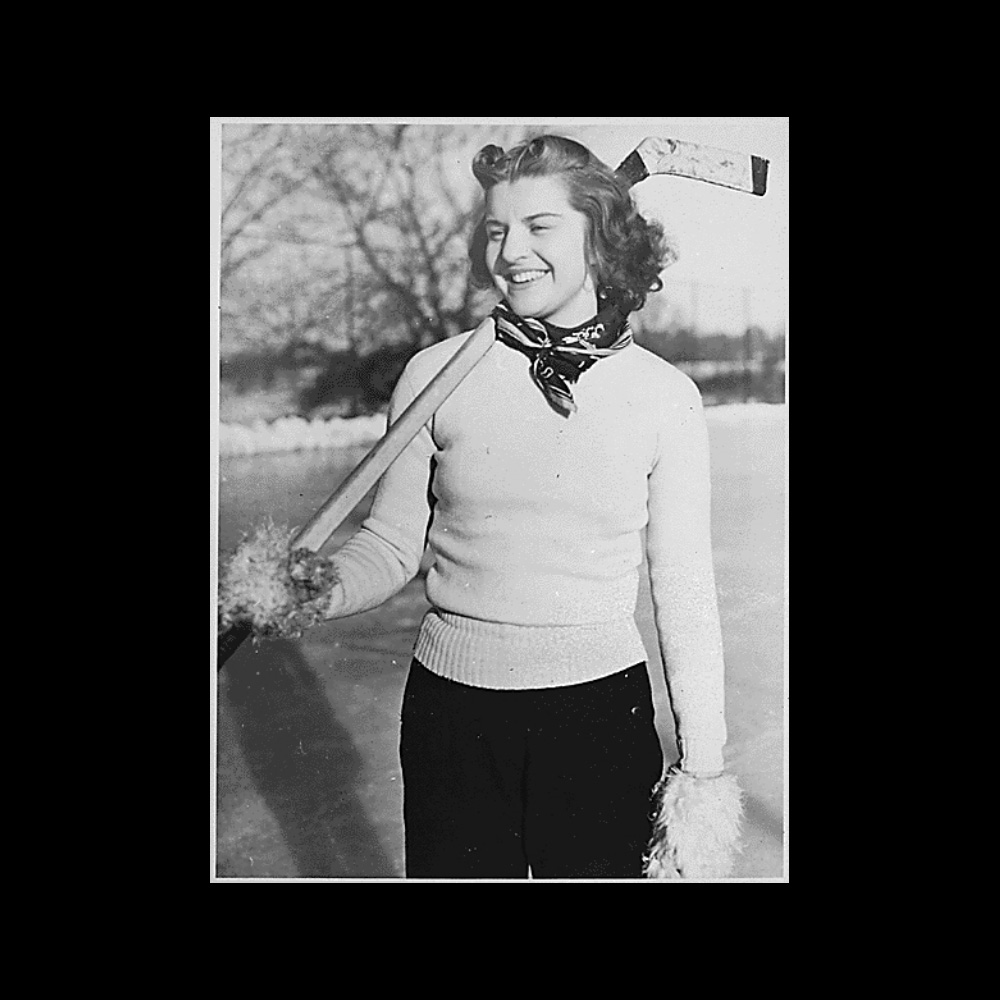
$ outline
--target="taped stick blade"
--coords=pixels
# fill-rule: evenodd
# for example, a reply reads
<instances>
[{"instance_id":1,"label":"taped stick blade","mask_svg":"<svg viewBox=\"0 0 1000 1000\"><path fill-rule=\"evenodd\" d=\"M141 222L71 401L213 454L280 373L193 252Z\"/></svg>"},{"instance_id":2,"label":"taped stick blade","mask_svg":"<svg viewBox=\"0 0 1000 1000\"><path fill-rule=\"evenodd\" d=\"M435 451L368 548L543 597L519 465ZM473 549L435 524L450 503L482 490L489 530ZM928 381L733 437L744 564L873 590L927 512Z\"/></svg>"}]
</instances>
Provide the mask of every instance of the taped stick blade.
<instances>
[{"instance_id":1,"label":"taped stick blade","mask_svg":"<svg viewBox=\"0 0 1000 1000\"><path fill-rule=\"evenodd\" d=\"M756 156L752 156L751 159L753 194L761 196L766 192L769 160Z\"/></svg>"},{"instance_id":2,"label":"taped stick blade","mask_svg":"<svg viewBox=\"0 0 1000 1000\"><path fill-rule=\"evenodd\" d=\"M639 155L637 151L633 151L619 166L615 173L624 180L629 187L633 186L648 177L649 173L642 159Z\"/></svg>"},{"instance_id":3,"label":"taped stick blade","mask_svg":"<svg viewBox=\"0 0 1000 1000\"><path fill-rule=\"evenodd\" d=\"M763 196L766 189L768 161L762 157L724 150L669 138L647 137L620 165L617 172L630 186L652 175L667 175L684 177Z\"/></svg>"}]
</instances>

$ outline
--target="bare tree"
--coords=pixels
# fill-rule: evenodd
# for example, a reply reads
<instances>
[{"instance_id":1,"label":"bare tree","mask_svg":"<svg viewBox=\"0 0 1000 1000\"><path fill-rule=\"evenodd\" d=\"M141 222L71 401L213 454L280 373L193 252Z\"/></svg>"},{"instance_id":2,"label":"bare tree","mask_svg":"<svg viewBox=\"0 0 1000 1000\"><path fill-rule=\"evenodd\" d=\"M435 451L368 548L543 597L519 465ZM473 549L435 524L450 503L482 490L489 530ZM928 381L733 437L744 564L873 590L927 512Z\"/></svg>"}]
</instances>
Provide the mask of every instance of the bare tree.
<instances>
[{"instance_id":1,"label":"bare tree","mask_svg":"<svg viewBox=\"0 0 1000 1000\"><path fill-rule=\"evenodd\" d=\"M302 388L300 404L309 410L348 392L360 409L382 404L406 359L421 347L471 328L492 306L492 298L469 285L467 246L480 196L469 166L476 150L489 141L507 145L523 137L524 128L473 126L366 125L280 125L226 126L223 132L223 183L220 228L223 375L244 385L273 382L279 371L295 370Z\"/></svg>"},{"instance_id":2,"label":"bare tree","mask_svg":"<svg viewBox=\"0 0 1000 1000\"><path fill-rule=\"evenodd\" d=\"M475 323L477 298L467 279L467 241L475 208L476 190L468 165L475 148L487 141L510 138L479 128L368 125L312 135L313 171L319 188L335 203L362 265L375 287L392 297L407 340L416 347L448 337Z\"/></svg>"},{"instance_id":3,"label":"bare tree","mask_svg":"<svg viewBox=\"0 0 1000 1000\"><path fill-rule=\"evenodd\" d=\"M223 284L245 265L269 252L271 247L266 234L255 231L256 225L266 220L269 212L283 202L309 179L309 173L301 169L288 157L285 145L291 127L271 125L235 126L225 126L223 142L220 267Z\"/></svg>"},{"instance_id":4,"label":"bare tree","mask_svg":"<svg viewBox=\"0 0 1000 1000\"><path fill-rule=\"evenodd\" d=\"M237 342L252 330L279 349L289 338L320 337L364 351L384 342L404 342L416 348L471 327L488 306L469 284L466 246L478 195L469 165L474 150L489 140L508 143L520 137L521 129L462 126L367 125L318 126L314 125L229 126L224 136L221 274L225 337Z\"/></svg>"}]
</instances>

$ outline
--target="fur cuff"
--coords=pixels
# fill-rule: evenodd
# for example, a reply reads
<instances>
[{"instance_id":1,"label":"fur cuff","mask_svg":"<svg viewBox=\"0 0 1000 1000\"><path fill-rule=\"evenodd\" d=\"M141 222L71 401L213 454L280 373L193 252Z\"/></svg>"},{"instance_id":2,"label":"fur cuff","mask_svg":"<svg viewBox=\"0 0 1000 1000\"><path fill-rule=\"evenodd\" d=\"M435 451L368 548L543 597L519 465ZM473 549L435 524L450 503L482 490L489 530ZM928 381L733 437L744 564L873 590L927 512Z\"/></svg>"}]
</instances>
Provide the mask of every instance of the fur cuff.
<instances>
[{"instance_id":1,"label":"fur cuff","mask_svg":"<svg viewBox=\"0 0 1000 1000\"><path fill-rule=\"evenodd\" d=\"M219 584L219 619L222 630L240 622L250 623L256 637L294 636L325 619L325 611L337 579L332 561L301 549L289 555L289 545L294 532L268 522L243 539L221 568Z\"/></svg>"},{"instance_id":2,"label":"fur cuff","mask_svg":"<svg viewBox=\"0 0 1000 1000\"><path fill-rule=\"evenodd\" d=\"M652 840L645 858L645 876L649 879L664 880L730 877L739 848L739 837L742 815L741 791L734 775L724 774L714 778L698 778L671 768L653 792L657 807Z\"/></svg>"}]
</instances>

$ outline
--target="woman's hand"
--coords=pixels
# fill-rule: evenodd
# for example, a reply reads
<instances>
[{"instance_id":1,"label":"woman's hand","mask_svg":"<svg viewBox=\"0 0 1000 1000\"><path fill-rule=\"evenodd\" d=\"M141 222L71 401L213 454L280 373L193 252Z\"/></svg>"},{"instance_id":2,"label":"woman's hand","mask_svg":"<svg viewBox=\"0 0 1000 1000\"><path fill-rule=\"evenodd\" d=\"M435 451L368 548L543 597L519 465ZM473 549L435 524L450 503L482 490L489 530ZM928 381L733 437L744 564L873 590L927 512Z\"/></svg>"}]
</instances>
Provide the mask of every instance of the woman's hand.
<instances>
[{"instance_id":1,"label":"woman's hand","mask_svg":"<svg viewBox=\"0 0 1000 1000\"><path fill-rule=\"evenodd\" d=\"M243 623L250 625L255 636L266 637L297 635L312 625L327 619L338 577L334 562L303 548L288 551L291 529L268 523L257 526L226 559L220 569L219 594L219 621L221 630Z\"/></svg>"},{"instance_id":2,"label":"woman's hand","mask_svg":"<svg viewBox=\"0 0 1000 1000\"><path fill-rule=\"evenodd\" d=\"M691 775L675 766L669 769L653 794L657 805L651 844L646 854L645 877L658 880L717 878L731 877L739 847L740 830L743 814L742 795L735 776L724 772L711 776Z\"/></svg>"},{"instance_id":3,"label":"woman's hand","mask_svg":"<svg viewBox=\"0 0 1000 1000\"><path fill-rule=\"evenodd\" d=\"M314 601L333 589L338 580L338 576L332 560L304 548L296 548L289 553L287 564L288 574L300 602Z\"/></svg>"}]
</instances>

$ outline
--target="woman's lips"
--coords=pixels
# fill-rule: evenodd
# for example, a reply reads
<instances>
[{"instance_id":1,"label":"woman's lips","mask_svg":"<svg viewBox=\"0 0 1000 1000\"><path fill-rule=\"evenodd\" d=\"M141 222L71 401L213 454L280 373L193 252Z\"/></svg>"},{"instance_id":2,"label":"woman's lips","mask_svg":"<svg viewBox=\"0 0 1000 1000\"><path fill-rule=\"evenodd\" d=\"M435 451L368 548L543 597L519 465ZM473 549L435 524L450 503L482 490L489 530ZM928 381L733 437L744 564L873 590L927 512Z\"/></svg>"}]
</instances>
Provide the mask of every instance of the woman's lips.
<instances>
[{"instance_id":1,"label":"woman's lips","mask_svg":"<svg viewBox=\"0 0 1000 1000\"><path fill-rule=\"evenodd\" d=\"M515 289L524 288L534 284L549 272L541 269L533 269L507 274L505 278L509 285Z\"/></svg>"}]
</instances>

